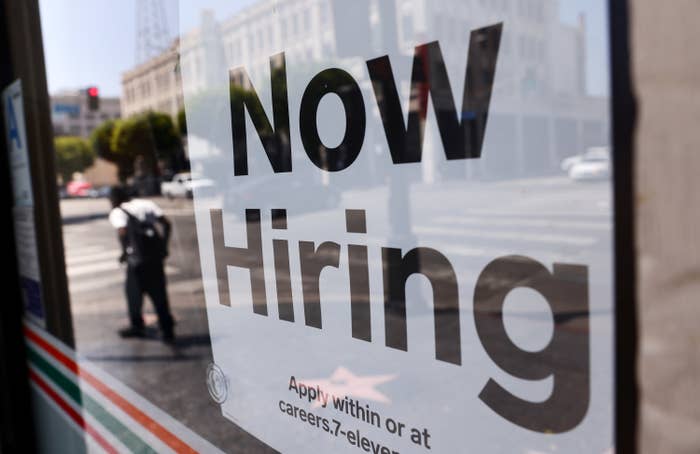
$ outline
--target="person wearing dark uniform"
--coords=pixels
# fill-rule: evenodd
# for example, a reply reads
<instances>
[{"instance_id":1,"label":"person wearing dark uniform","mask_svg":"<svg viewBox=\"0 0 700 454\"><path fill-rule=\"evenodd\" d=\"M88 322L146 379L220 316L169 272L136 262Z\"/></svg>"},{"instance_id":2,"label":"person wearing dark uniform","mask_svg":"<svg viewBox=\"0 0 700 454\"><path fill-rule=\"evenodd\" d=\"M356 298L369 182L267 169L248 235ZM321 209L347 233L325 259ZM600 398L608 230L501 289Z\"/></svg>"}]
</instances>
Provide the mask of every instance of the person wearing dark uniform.
<instances>
[{"instance_id":1,"label":"person wearing dark uniform","mask_svg":"<svg viewBox=\"0 0 700 454\"><path fill-rule=\"evenodd\" d=\"M121 186L111 187L110 200L113 207L109 215L109 221L117 231L122 250L120 262L126 263L126 281L125 285L130 325L118 331L121 337L145 337L145 328L142 315L143 295L148 295L152 302L156 311L163 341L171 344L174 340L174 323L169 306L164 268L164 261L168 254L167 247L171 229L171 223L163 214L162 210L154 202L145 199L131 198L125 188Z\"/></svg>"}]
</instances>

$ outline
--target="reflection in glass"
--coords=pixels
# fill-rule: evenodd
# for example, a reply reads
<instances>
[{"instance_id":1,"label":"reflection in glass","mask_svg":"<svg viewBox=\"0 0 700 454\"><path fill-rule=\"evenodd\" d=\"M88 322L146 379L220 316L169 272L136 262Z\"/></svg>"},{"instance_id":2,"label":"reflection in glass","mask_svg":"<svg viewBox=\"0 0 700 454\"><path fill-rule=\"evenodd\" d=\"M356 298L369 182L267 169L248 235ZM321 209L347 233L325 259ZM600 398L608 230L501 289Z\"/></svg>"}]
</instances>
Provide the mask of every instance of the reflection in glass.
<instances>
[{"instance_id":1,"label":"reflection in glass","mask_svg":"<svg viewBox=\"0 0 700 454\"><path fill-rule=\"evenodd\" d=\"M212 10L183 4L163 10L168 17L179 16L180 35L121 72L121 120L98 125L92 141L100 157L112 157L118 179L142 184L171 198L158 200L173 221L172 244L165 270L179 340L172 350L140 338L128 343L108 335L124 318L125 308L111 232L105 222L106 200L63 200L64 232L78 350L210 442L227 451L339 452L363 448L298 418L299 410L342 422L343 429L401 452L412 450L502 452L517 450L579 452L602 451L612 445L612 327L610 164L608 104L605 87L593 87L590 73L605 81L607 62L586 38L604 21L604 12L571 25L560 18L573 7L553 0L474 1L380 0L216 1ZM300 397L290 386L292 376L301 385L355 401L379 415L366 420ZM75 121L83 113L57 97L52 107L58 131L83 131ZM421 430L421 446L384 429L389 417ZM530 351L506 330L504 306L519 308L507 319L538 351ZM525 307L519 288L535 291L546 304ZM179 136L171 142L163 141L159 126ZM131 134L114 134L132 123Z\"/></svg>"}]
</instances>

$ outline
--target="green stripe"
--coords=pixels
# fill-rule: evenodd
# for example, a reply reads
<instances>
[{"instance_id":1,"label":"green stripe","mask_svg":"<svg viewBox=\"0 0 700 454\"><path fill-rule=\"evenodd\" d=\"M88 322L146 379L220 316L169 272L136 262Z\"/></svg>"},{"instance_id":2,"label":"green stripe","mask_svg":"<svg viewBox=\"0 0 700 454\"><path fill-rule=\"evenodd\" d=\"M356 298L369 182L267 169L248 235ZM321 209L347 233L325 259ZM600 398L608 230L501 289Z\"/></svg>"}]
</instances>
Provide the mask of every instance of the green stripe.
<instances>
[{"instance_id":1,"label":"green stripe","mask_svg":"<svg viewBox=\"0 0 700 454\"><path fill-rule=\"evenodd\" d=\"M28 350L30 362L40 369L53 383L57 385L78 405L84 408L123 443L127 446L129 450L135 453L157 453L136 435L117 419L109 413L98 403L88 395L82 392L75 382L71 381L68 377L50 363L33 348L29 346Z\"/></svg>"}]
</instances>

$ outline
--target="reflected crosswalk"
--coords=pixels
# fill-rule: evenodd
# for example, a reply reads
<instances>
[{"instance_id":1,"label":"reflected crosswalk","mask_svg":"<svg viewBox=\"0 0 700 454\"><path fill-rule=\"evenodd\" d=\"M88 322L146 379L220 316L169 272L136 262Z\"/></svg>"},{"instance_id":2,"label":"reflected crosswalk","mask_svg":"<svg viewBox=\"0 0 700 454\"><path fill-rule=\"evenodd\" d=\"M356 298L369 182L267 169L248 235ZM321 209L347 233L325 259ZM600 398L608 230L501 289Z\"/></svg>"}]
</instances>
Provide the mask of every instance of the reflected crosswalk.
<instances>
[{"instance_id":1,"label":"reflected crosswalk","mask_svg":"<svg viewBox=\"0 0 700 454\"><path fill-rule=\"evenodd\" d=\"M581 213L576 211L532 214L483 210L478 212L456 213L417 220L411 228L418 245L434 248L451 257L467 259L488 259L511 254L525 254L547 262L564 261L577 257L596 255L607 250L612 232L612 221L609 214L603 210L599 213ZM124 285L124 266L117 261L121 251L109 241L87 243L81 240L88 231L85 226L72 226L66 230L66 269L71 294L76 295ZM390 233L387 237L365 236L366 244L384 246L391 243ZM180 274L180 269L168 264L165 274L172 276Z\"/></svg>"},{"instance_id":2,"label":"reflected crosswalk","mask_svg":"<svg viewBox=\"0 0 700 454\"><path fill-rule=\"evenodd\" d=\"M548 261L565 261L573 256L592 255L607 247L612 234L612 222L609 215L602 213L580 216L580 212L563 212L533 215L492 211L484 211L459 215L439 216L428 222L422 222L413 228L413 232L429 245L450 255L466 258L491 258L513 254L526 254Z\"/></svg>"},{"instance_id":3,"label":"reflected crosswalk","mask_svg":"<svg viewBox=\"0 0 700 454\"><path fill-rule=\"evenodd\" d=\"M70 257L66 259L66 265L72 266L90 263L101 260L106 259L117 259L119 256L119 251L115 250L106 250L106 251L98 249L96 252L84 251L84 253L78 256L71 255Z\"/></svg>"},{"instance_id":4,"label":"reflected crosswalk","mask_svg":"<svg viewBox=\"0 0 700 454\"><path fill-rule=\"evenodd\" d=\"M441 236L481 238L491 240L525 241L546 243L563 244L568 244L578 246L588 246L595 243L596 239L591 237L575 235L566 235L546 233L532 233L515 230L503 231L498 231L493 229L483 230L476 230L457 227L419 226L414 229L415 233Z\"/></svg>"},{"instance_id":5,"label":"reflected crosswalk","mask_svg":"<svg viewBox=\"0 0 700 454\"><path fill-rule=\"evenodd\" d=\"M602 231L609 231L612 223L604 221L572 220L562 220L543 218L501 217L494 217L490 218L481 216L476 217L472 216L443 216L437 218L436 222L441 224L464 225L481 225L486 226L509 227L516 226L532 228L555 228L576 229Z\"/></svg>"},{"instance_id":6,"label":"reflected crosswalk","mask_svg":"<svg viewBox=\"0 0 700 454\"><path fill-rule=\"evenodd\" d=\"M102 245L72 245L66 248L66 272L69 282L69 290L72 295L117 286L123 284L125 278L124 265L119 263L120 250ZM166 275L172 276L179 274L179 268L166 264Z\"/></svg>"}]
</instances>

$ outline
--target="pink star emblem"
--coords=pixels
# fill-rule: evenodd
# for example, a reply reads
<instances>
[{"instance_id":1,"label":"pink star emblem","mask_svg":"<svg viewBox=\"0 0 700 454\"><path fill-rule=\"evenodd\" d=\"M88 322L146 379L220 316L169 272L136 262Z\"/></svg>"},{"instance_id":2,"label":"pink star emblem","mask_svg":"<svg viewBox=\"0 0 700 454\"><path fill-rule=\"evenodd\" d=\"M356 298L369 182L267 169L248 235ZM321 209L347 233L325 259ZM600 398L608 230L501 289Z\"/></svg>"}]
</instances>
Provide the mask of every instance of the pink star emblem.
<instances>
[{"instance_id":1,"label":"pink star emblem","mask_svg":"<svg viewBox=\"0 0 700 454\"><path fill-rule=\"evenodd\" d=\"M350 370L340 365L333 373L329 379L301 379L297 381L310 388L319 386L321 390L337 398L352 397L383 403L391 403L390 399L386 395L375 389L375 386L394 380L397 376L396 374L391 374L367 376L360 376L353 374ZM317 399L312 406L313 409L321 406L321 402Z\"/></svg>"}]
</instances>

